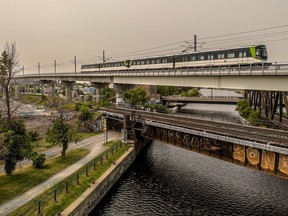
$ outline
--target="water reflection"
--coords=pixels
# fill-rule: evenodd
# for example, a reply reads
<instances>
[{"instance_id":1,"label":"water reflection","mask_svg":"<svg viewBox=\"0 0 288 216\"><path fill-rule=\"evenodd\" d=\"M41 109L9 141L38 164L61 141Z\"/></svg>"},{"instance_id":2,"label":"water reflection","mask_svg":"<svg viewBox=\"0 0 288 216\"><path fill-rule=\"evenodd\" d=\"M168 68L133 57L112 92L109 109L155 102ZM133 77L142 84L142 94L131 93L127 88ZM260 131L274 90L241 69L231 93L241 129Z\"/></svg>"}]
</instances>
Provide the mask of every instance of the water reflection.
<instances>
[{"instance_id":1,"label":"water reflection","mask_svg":"<svg viewBox=\"0 0 288 216\"><path fill-rule=\"evenodd\" d=\"M90 215L214 215L288 215L288 181L260 172L252 170L223 161L185 150L157 142L154 142L144 151L128 171L115 186L112 190Z\"/></svg>"}]
</instances>

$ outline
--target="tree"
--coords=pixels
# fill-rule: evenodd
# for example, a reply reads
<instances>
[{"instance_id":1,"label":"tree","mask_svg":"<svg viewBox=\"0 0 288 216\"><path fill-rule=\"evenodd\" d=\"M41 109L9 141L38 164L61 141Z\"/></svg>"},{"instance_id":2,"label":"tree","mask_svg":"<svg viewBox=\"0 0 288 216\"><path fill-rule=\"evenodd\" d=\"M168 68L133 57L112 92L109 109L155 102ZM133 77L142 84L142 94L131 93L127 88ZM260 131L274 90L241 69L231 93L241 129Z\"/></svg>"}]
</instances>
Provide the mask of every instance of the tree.
<instances>
[{"instance_id":1,"label":"tree","mask_svg":"<svg viewBox=\"0 0 288 216\"><path fill-rule=\"evenodd\" d=\"M5 167L4 168L7 175L12 175L12 174L15 169L17 162L17 161L21 161L25 158L30 158L32 152L32 148L30 144L26 129L24 124L22 121L12 120L9 126L7 122L8 120L9 119L4 119L6 120L1 121L0 128L0 146L2 146L2 150L1 159L3 159L5 163Z\"/></svg>"},{"instance_id":2,"label":"tree","mask_svg":"<svg viewBox=\"0 0 288 216\"><path fill-rule=\"evenodd\" d=\"M147 93L145 89L139 86L135 88L128 91L124 93L124 100L132 105L144 105L148 100L146 96Z\"/></svg>"},{"instance_id":3,"label":"tree","mask_svg":"<svg viewBox=\"0 0 288 216\"><path fill-rule=\"evenodd\" d=\"M78 113L78 116L79 120L83 121L87 121L91 119L93 116L93 114L91 110L88 106L82 105Z\"/></svg>"},{"instance_id":4,"label":"tree","mask_svg":"<svg viewBox=\"0 0 288 216\"><path fill-rule=\"evenodd\" d=\"M75 131L68 124L64 122L65 118L65 105L66 101L60 98L57 97L53 98L54 106L58 111L59 112L59 116L53 124L51 129L48 129L45 139L46 139L46 141L54 145L59 144L63 147L61 153L62 157L65 157L66 151L68 147L69 142L73 141L75 142L79 141L79 137Z\"/></svg>"},{"instance_id":5,"label":"tree","mask_svg":"<svg viewBox=\"0 0 288 216\"><path fill-rule=\"evenodd\" d=\"M27 134L25 126L23 122L12 119L13 114L20 105L17 105L13 97L13 85L16 83L13 79L14 75L19 71L19 55L17 51L15 43L6 43L3 50L0 55L0 85L2 89L0 95L0 117L1 115L0 124L0 158L6 163L4 168L7 175L11 175L15 169L17 162L22 160L26 157L29 158L31 154L32 150Z\"/></svg>"},{"instance_id":6,"label":"tree","mask_svg":"<svg viewBox=\"0 0 288 216\"><path fill-rule=\"evenodd\" d=\"M16 43L11 43L11 44L7 42L4 47L4 51L2 53L1 51L0 62L0 85L2 89L3 94L0 100L0 111L2 115L7 117L7 122L10 126L12 117L13 114L19 106L20 105L16 105L14 100L13 99L13 88L12 88L15 83L15 80L13 80L14 75L18 72L19 72L19 55L16 48Z\"/></svg>"}]
</instances>

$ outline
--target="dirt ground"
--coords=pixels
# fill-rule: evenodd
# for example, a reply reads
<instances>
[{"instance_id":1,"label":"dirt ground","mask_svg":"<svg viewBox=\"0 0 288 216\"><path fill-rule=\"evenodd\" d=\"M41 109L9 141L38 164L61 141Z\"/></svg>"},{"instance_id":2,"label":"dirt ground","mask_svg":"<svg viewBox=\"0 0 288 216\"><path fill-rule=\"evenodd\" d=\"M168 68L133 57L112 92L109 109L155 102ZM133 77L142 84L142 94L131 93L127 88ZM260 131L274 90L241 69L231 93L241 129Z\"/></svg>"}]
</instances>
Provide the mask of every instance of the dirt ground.
<instances>
[{"instance_id":1,"label":"dirt ground","mask_svg":"<svg viewBox=\"0 0 288 216\"><path fill-rule=\"evenodd\" d=\"M39 133L39 137L41 138L45 137L45 135L49 127L52 125L56 118L55 116L32 116L30 117L26 117L21 119L24 120L26 127L27 130L30 131L35 131Z\"/></svg>"}]
</instances>

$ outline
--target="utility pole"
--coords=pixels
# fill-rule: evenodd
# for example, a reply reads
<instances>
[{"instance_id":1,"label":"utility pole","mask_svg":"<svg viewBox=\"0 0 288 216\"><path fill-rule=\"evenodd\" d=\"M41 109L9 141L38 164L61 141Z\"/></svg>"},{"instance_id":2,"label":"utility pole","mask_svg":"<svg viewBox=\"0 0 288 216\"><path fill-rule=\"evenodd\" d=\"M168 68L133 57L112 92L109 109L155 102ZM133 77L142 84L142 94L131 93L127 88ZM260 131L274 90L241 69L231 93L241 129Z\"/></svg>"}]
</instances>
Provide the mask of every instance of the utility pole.
<instances>
[{"instance_id":1,"label":"utility pole","mask_svg":"<svg viewBox=\"0 0 288 216\"><path fill-rule=\"evenodd\" d=\"M198 51L197 50L197 37L198 36L194 35L194 52Z\"/></svg>"},{"instance_id":2,"label":"utility pole","mask_svg":"<svg viewBox=\"0 0 288 216\"><path fill-rule=\"evenodd\" d=\"M103 49L103 64L105 61L105 51Z\"/></svg>"},{"instance_id":3,"label":"utility pole","mask_svg":"<svg viewBox=\"0 0 288 216\"><path fill-rule=\"evenodd\" d=\"M38 62L38 74L40 74L40 62Z\"/></svg>"},{"instance_id":4,"label":"utility pole","mask_svg":"<svg viewBox=\"0 0 288 216\"><path fill-rule=\"evenodd\" d=\"M76 66L76 56L74 56L74 61L75 71L75 75L77 73Z\"/></svg>"},{"instance_id":5,"label":"utility pole","mask_svg":"<svg viewBox=\"0 0 288 216\"><path fill-rule=\"evenodd\" d=\"M24 64L22 68L23 74L24 76Z\"/></svg>"},{"instance_id":6,"label":"utility pole","mask_svg":"<svg viewBox=\"0 0 288 216\"><path fill-rule=\"evenodd\" d=\"M54 60L54 71L56 75L56 60Z\"/></svg>"}]
</instances>

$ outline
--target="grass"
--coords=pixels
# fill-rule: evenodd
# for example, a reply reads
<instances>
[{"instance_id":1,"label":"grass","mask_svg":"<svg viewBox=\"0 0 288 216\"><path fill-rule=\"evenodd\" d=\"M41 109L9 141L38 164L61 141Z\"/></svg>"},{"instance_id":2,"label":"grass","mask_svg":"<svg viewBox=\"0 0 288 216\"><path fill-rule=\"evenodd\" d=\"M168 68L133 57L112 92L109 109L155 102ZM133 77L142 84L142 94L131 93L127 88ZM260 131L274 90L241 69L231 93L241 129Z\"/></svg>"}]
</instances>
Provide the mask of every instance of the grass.
<instances>
[{"instance_id":1,"label":"grass","mask_svg":"<svg viewBox=\"0 0 288 216\"><path fill-rule=\"evenodd\" d=\"M37 140L32 142L31 143L33 150L37 152L42 152L51 148L55 147L55 145L53 145L45 141L45 138L41 138ZM102 132L99 131L99 132L80 133L78 133L82 140L83 139L84 139L101 134Z\"/></svg>"},{"instance_id":2,"label":"grass","mask_svg":"<svg viewBox=\"0 0 288 216\"><path fill-rule=\"evenodd\" d=\"M75 149L77 150L72 150L67 154L65 158L63 158L60 156L46 160L46 163L42 169L36 169L31 166L25 167L20 170L15 172L12 176L0 175L0 194L3 196L0 196L0 204L17 196L24 193L30 189L30 188L34 187L48 179L50 177L73 164L88 154L90 150L82 149Z\"/></svg>"},{"instance_id":3,"label":"grass","mask_svg":"<svg viewBox=\"0 0 288 216\"><path fill-rule=\"evenodd\" d=\"M128 146L124 146L112 155L110 153L109 159L104 161L102 165L98 164L96 170L89 172L89 176L83 175L80 176L80 184L73 184L69 186L69 193L64 192L58 195L57 194L57 198L58 202L56 203L52 200L46 205L44 209L41 210L42 215L46 215L47 216L51 215L56 215L59 211L63 211L67 207L81 195L86 189L90 187L92 181L94 181L100 177L111 165L115 161L121 157L129 147ZM16 211L11 215L18 215L20 214L44 196L43 194L34 199L30 202ZM62 183L59 183L51 189L44 193L47 194L54 190ZM114 141L112 145L110 141L109 146L113 146L119 142ZM108 150L100 155L105 155ZM69 179L69 177L65 179Z\"/></svg>"},{"instance_id":4,"label":"grass","mask_svg":"<svg viewBox=\"0 0 288 216\"><path fill-rule=\"evenodd\" d=\"M94 132L84 133L77 133L80 135L81 139L85 139L90 137L98 135L104 132L98 131L98 132Z\"/></svg>"}]
</instances>

